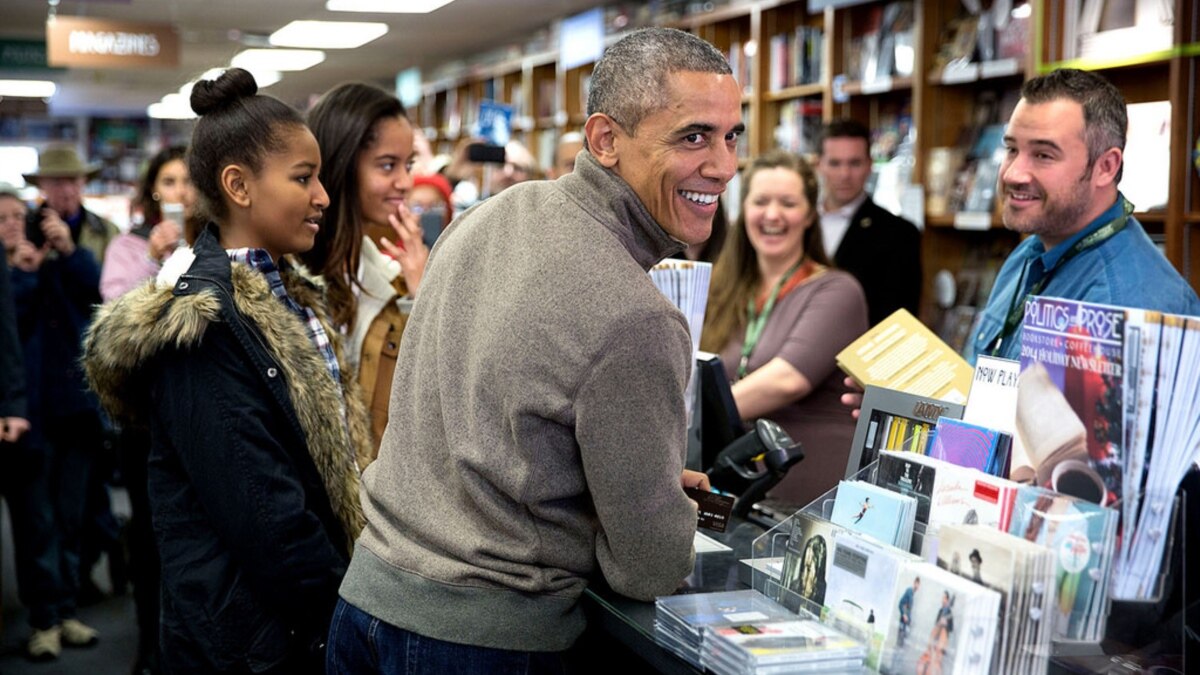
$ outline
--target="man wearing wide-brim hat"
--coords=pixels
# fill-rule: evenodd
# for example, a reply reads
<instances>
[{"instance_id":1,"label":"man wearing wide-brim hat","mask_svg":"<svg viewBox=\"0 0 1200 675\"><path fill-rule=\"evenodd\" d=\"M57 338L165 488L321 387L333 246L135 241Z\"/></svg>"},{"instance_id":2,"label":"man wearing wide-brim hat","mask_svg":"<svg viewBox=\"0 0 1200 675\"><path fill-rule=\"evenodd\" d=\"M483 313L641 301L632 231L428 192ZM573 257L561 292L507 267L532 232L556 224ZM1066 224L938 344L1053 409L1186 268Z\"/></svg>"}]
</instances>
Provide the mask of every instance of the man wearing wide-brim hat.
<instances>
[{"instance_id":1,"label":"man wearing wide-brim hat","mask_svg":"<svg viewBox=\"0 0 1200 675\"><path fill-rule=\"evenodd\" d=\"M58 658L63 646L86 646L97 642L98 632L78 620L76 611L81 579L91 571L81 563L82 533L103 433L98 402L87 388L79 363L81 339L99 302L100 261L109 242L120 232L114 224L84 209L81 199L84 183L98 168L84 164L73 146L54 145L40 153L38 170L24 177L39 188L45 200L31 216L13 255L12 287L20 321L20 339L25 362L27 403L30 426L27 445L46 469L29 481L44 497L38 501L36 516L43 522L50 523L58 544L41 564L60 573L54 589L44 589L42 601L30 605L30 622L34 630L26 649L30 657L41 660Z\"/></svg>"},{"instance_id":2,"label":"man wearing wide-brim hat","mask_svg":"<svg viewBox=\"0 0 1200 675\"><path fill-rule=\"evenodd\" d=\"M44 198L38 224L46 237L46 242L51 243L50 233L61 233L61 225L68 227L73 243L91 252L98 264L102 263L107 245L120 233L116 225L84 208L82 200L83 190L87 180L99 173L100 167L98 163L84 163L73 145L58 144L49 146L40 153L38 169L34 173L24 174L25 180L38 187Z\"/></svg>"}]
</instances>

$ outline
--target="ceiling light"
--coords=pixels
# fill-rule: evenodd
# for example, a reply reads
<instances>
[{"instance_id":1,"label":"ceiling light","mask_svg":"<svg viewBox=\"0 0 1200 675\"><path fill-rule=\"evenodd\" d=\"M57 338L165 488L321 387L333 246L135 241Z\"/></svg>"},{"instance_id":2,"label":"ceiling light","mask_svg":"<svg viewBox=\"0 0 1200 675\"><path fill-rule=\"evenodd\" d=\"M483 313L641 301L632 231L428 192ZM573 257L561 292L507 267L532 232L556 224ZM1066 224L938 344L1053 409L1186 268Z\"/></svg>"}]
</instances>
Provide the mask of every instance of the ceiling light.
<instances>
[{"instance_id":1,"label":"ceiling light","mask_svg":"<svg viewBox=\"0 0 1200 675\"><path fill-rule=\"evenodd\" d=\"M196 113L192 110L187 97L181 94L167 94L162 100L147 107L147 115L152 118L161 119L191 119L197 117Z\"/></svg>"},{"instance_id":2,"label":"ceiling light","mask_svg":"<svg viewBox=\"0 0 1200 675\"><path fill-rule=\"evenodd\" d=\"M388 33L388 24L375 22L350 22L295 20L269 36L268 41L273 46L310 48L317 49L350 49L359 47Z\"/></svg>"},{"instance_id":3,"label":"ceiling light","mask_svg":"<svg viewBox=\"0 0 1200 675\"><path fill-rule=\"evenodd\" d=\"M312 67L324 61L325 57L324 52L317 50L289 49L247 49L236 55L231 61L231 66L243 68L254 73L265 71L301 71Z\"/></svg>"},{"instance_id":4,"label":"ceiling light","mask_svg":"<svg viewBox=\"0 0 1200 675\"><path fill-rule=\"evenodd\" d=\"M38 80L5 80L0 80L0 97L41 98L50 98L56 93L56 85L53 81Z\"/></svg>"},{"instance_id":5,"label":"ceiling light","mask_svg":"<svg viewBox=\"0 0 1200 675\"><path fill-rule=\"evenodd\" d=\"M270 86L278 82L282 79L282 73L277 71L252 69L245 69L252 74L260 90ZM202 80L214 80L218 78L225 72L226 68L215 68L207 71L200 76L195 80L189 82L180 87L178 93L186 97L190 97L191 92L196 82Z\"/></svg>"},{"instance_id":6,"label":"ceiling light","mask_svg":"<svg viewBox=\"0 0 1200 675\"><path fill-rule=\"evenodd\" d=\"M327 0L326 9L332 11L385 13L429 13L449 3L453 0Z\"/></svg>"}]
</instances>

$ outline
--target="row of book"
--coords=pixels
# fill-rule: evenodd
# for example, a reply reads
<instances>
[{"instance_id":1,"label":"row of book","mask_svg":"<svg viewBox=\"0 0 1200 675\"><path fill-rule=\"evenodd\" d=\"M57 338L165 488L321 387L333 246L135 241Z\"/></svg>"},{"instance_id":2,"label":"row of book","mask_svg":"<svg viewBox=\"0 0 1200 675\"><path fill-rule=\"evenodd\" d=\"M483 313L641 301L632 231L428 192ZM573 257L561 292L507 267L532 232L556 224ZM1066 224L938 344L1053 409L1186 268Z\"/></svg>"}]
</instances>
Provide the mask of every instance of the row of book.
<instances>
[{"instance_id":1,"label":"row of book","mask_svg":"<svg viewBox=\"0 0 1200 675\"><path fill-rule=\"evenodd\" d=\"M823 52L824 34L821 29L807 26L799 26L793 32L771 35L769 47L769 77L768 82L770 91L775 92L793 86L817 83L821 81L823 69Z\"/></svg>"}]
</instances>

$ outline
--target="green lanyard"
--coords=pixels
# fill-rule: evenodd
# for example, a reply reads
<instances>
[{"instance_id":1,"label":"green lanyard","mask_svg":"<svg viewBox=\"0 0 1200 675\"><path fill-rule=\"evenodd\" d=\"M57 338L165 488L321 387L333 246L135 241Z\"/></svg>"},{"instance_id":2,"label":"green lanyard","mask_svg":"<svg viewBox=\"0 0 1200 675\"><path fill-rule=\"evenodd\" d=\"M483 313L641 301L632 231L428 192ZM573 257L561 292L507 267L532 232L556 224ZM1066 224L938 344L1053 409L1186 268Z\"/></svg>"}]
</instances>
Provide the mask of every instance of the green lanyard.
<instances>
[{"instance_id":1,"label":"green lanyard","mask_svg":"<svg viewBox=\"0 0 1200 675\"><path fill-rule=\"evenodd\" d=\"M988 352L993 356L997 356L1003 342L1023 322L1025 299L1039 295L1049 282L1057 270L1061 269L1070 259L1087 250L1102 244L1125 228L1134 209L1132 203L1122 197L1122 214L1102 226L1077 242L1060 258L1056 265L1039 279L1024 296L1020 295L1024 280L1024 270L1010 301L1010 305L1002 331L995 340Z\"/></svg>"},{"instance_id":2,"label":"green lanyard","mask_svg":"<svg viewBox=\"0 0 1200 675\"><path fill-rule=\"evenodd\" d=\"M746 332L737 373L738 380L746 376L750 356L761 337L763 331L781 290L800 267L804 261L804 257L788 270L773 288L760 315L756 310L756 303L753 297L748 301L747 313L748 317Z\"/></svg>"}]
</instances>

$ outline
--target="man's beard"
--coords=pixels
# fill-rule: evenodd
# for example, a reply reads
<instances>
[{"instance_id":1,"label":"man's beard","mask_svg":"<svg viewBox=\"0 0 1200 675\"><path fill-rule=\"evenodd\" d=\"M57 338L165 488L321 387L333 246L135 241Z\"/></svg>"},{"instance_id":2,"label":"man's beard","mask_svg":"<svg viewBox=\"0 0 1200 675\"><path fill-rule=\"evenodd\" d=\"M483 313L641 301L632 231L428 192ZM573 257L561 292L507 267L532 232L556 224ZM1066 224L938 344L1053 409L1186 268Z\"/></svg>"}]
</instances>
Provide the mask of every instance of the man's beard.
<instances>
[{"instance_id":1,"label":"man's beard","mask_svg":"<svg viewBox=\"0 0 1200 675\"><path fill-rule=\"evenodd\" d=\"M1081 226L1078 222L1091 206L1087 187L1093 171L1091 165L1075 184L1065 200L1061 198L1050 199L1042 188L1036 188L1042 202L1042 215L1023 221L1010 221L1008 209L1002 209L1002 219L1006 228L1027 234L1048 235L1055 238L1078 230ZM1006 184L1001 186L1006 200L1008 191L1026 192L1035 191L1034 184L1030 183L1025 189L1014 189Z\"/></svg>"}]
</instances>

